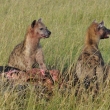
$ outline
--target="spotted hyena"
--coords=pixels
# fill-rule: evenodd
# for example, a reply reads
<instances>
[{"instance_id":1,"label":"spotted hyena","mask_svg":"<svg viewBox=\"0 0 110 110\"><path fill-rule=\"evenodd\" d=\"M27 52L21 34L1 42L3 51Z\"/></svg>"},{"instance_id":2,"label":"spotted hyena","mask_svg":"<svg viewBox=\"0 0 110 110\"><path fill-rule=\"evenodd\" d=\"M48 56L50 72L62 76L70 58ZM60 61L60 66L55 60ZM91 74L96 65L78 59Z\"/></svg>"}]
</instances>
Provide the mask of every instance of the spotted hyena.
<instances>
[{"instance_id":1,"label":"spotted hyena","mask_svg":"<svg viewBox=\"0 0 110 110\"><path fill-rule=\"evenodd\" d=\"M47 70L46 66L44 62L44 58L42 50L40 44L40 39L43 38L47 38L49 37L51 33L47 28L42 22L40 18L38 21L34 20L28 28L24 39L21 43L16 46L15 47L11 53L9 57L8 64L8 66L15 67L15 68L19 68L21 70L30 70L36 63L39 64L40 69L44 70L45 71Z\"/></svg>"},{"instance_id":2,"label":"spotted hyena","mask_svg":"<svg viewBox=\"0 0 110 110\"><path fill-rule=\"evenodd\" d=\"M101 84L103 81L103 77L104 73L103 75L104 67L104 61L101 54L99 48L98 50L98 46L100 39L105 39L109 37L106 35L110 34L110 29L108 29L104 26L104 22L102 21L101 23L97 23L95 20L88 28L86 34L85 42L84 47L77 61L75 68L74 81L74 85L78 84L81 87L77 87L79 88L84 86L84 88L94 91L96 94L99 87L99 83Z\"/></svg>"}]
</instances>

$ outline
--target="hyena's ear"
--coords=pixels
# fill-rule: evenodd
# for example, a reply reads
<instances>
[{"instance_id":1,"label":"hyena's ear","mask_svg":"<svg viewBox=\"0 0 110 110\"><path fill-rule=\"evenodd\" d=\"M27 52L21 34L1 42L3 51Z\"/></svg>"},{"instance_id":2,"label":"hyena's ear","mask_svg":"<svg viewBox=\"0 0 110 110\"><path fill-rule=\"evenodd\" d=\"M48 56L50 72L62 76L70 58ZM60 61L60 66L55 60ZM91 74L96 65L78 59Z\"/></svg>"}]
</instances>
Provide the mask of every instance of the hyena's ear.
<instances>
[{"instance_id":1,"label":"hyena's ear","mask_svg":"<svg viewBox=\"0 0 110 110\"><path fill-rule=\"evenodd\" d=\"M38 22L42 22L42 21L41 17L39 20L38 18Z\"/></svg>"},{"instance_id":2,"label":"hyena's ear","mask_svg":"<svg viewBox=\"0 0 110 110\"><path fill-rule=\"evenodd\" d=\"M104 26L104 21L103 21L99 23L98 28L100 28Z\"/></svg>"},{"instance_id":3,"label":"hyena's ear","mask_svg":"<svg viewBox=\"0 0 110 110\"><path fill-rule=\"evenodd\" d=\"M33 29L36 23L36 20L34 20L31 24L31 26Z\"/></svg>"},{"instance_id":4,"label":"hyena's ear","mask_svg":"<svg viewBox=\"0 0 110 110\"><path fill-rule=\"evenodd\" d=\"M103 21L99 23L100 25L104 26L104 21Z\"/></svg>"}]
</instances>

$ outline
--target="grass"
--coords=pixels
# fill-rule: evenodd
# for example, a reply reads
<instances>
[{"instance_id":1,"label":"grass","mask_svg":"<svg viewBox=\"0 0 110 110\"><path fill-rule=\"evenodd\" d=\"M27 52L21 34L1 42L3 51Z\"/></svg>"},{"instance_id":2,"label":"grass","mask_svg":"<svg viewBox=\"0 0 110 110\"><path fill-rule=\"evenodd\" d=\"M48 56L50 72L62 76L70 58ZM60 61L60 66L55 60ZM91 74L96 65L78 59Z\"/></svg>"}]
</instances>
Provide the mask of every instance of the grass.
<instances>
[{"instance_id":1,"label":"grass","mask_svg":"<svg viewBox=\"0 0 110 110\"><path fill-rule=\"evenodd\" d=\"M6 65L7 63L10 52L13 50L14 46L23 40L25 35L26 30L28 25L30 25L33 20L36 19L42 18L43 22L45 23L52 33L51 37L47 39L43 39L42 38L41 43L45 57L45 61L48 67L49 65L54 66L62 72L65 67L67 70L68 75L72 66L76 61L80 53L83 46L84 39L87 27L91 24L91 22L95 19L100 22L100 21L104 20L105 24L109 29L110 27L110 5L109 7L110 1L108 0L90 0L92 1L84 0L41 0L43 1L37 0L0 0L0 56L0 65ZM24 109L22 110L86 110L84 109L93 110L109 110L110 108L110 98L109 100L110 93L110 89L108 88L103 91L99 96L96 101L92 102L90 101L91 97L88 98L86 102L81 101L77 102L72 91L72 94L68 96L67 93L65 96L61 96L57 91L57 86L54 91L54 95L50 102L45 102L45 100L42 100L37 103L35 101L35 96L34 91L30 89L29 95L25 101ZM16 96L18 94L10 92L0 94L0 110L17 110L20 108L15 104ZM100 43L99 47L105 62L105 63L109 63L110 59L109 54L110 56L110 50L109 52L110 44L110 39L105 39L107 40L101 40ZM5 103L9 103L7 104L5 106Z\"/></svg>"}]
</instances>

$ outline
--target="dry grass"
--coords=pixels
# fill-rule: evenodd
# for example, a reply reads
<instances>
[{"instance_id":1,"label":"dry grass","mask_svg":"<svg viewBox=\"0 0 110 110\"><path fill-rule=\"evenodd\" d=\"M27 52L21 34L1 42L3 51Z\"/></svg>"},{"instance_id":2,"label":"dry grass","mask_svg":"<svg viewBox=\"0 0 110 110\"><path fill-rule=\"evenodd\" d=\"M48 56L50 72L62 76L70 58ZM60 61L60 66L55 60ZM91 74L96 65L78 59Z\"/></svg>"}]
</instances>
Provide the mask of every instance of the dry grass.
<instances>
[{"instance_id":1,"label":"dry grass","mask_svg":"<svg viewBox=\"0 0 110 110\"><path fill-rule=\"evenodd\" d=\"M50 0L31 0L33 1L27 0L1 0L0 3L0 38L1 36L0 45L0 65L4 65L7 64L8 57L10 53L16 44L23 40L27 27L34 19L37 19L42 18L44 22L51 31L52 33L51 37L48 39L42 39L41 42L43 49L45 57L46 64L49 65L53 66L58 69L62 72L65 69L63 68L67 69L67 74L69 74L72 66L76 61L79 54L82 48L85 34L87 28L94 19L98 21L104 20L105 24L109 29L110 27L110 13L109 15L110 9L110 5L109 7L110 1L108 0L94 0L90 1L86 0ZM36 103L36 99L35 94L32 86L28 87L29 91L28 91L26 99L24 101L24 105L21 105L21 109L17 104L15 104L18 92L14 92L12 91L14 90L2 92L1 90L0 97L0 110L16 110L20 109L25 110L81 110L109 110L110 108L110 101L109 97L110 95L110 91L109 87L104 90L99 94L97 99L93 102L91 100L91 96L87 98L86 102L81 100L76 102L76 98L74 96L74 87L72 91L72 92L69 96L65 93L63 97L57 90L57 84L54 91L54 95L51 101L47 102L43 99L37 102ZM106 39L108 40L102 40L100 43L100 49L102 54L105 61L105 63L109 63L110 59L109 54L110 56L109 46L110 48L110 39ZM19 97L17 100L21 100Z\"/></svg>"}]
</instances>

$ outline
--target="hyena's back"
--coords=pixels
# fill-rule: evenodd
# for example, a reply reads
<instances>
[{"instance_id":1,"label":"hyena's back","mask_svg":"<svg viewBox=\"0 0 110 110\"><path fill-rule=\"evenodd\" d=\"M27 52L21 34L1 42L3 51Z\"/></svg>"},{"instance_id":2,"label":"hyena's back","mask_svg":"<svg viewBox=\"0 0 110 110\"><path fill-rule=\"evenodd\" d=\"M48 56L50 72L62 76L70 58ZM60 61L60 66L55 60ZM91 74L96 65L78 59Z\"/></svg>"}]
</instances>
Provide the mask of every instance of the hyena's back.
<instances>
[{"instance_id":1,"label":"hyena's back","mask_svg":"<svg viewBox=\"0 0 110 110\"><path fill-rule=\"evenodd\" d=\"M22 41L21 43L17 45L11 53L9 57L8 64L10 66L18 68L22 70L24 70L26 67L25 62L24 58L25 60L24 51L25 49L23 45L24 45ZM24 61L23 62L23 60L24 60Z\"/></svg>"}]
</instances>

